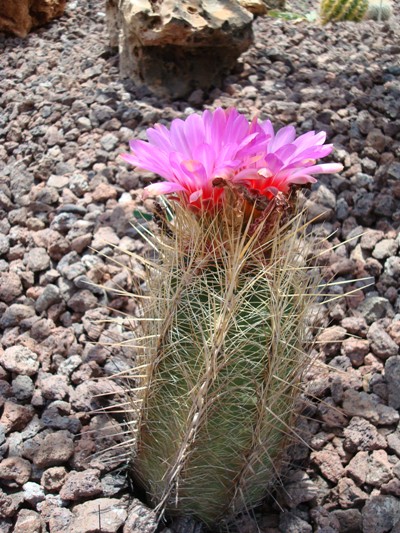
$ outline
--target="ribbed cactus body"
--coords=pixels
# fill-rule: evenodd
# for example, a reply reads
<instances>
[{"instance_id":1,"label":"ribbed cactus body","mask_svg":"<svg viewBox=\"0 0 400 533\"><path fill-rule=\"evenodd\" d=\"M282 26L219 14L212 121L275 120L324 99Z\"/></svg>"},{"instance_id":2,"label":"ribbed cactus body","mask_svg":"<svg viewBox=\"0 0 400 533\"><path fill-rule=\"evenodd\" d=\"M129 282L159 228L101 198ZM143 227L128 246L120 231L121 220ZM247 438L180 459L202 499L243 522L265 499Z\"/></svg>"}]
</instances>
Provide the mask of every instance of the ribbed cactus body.
<instances>
[{"instance_id":1,"label":"ribbed cactus body","mask_svg":"<svg viewBox=\"0 0 400 533\"><path fill-rule=\"evenodd\" d=\"M389 19L392 15L393 11L391 3L386 0L369 0L368 9L365 16L366 19L378 21L385 21Z\"/></svg>"},{"instance_id":2,"label":"ribbed cactus body","mask_svg":"<svg viewBox=\"0 0 400 533\"><path fill-rule=\"evenodd\" d=\"M364 17L368 8L368 0L321 0L320 10L321 20L323 24L330 22L347 21L360 22Z\"/></svg>"},{"instance_id":3,"label":"ribbed cactus body","mask_svg":"<svg viewBox=\"0 0 400 533\"><path fill-rule=\"evenodd\" d=\"M155 240L160 256L159 268L150 268L148 281L151 297L144 311L147 327L143 352L138 362L145 372L138 382L137 396L142 402L137 428L137 441L133 466L134 477L147 492L151 503L168 512L192 515L210 525L215 525L260 502L276 480L285 443L290 433L300 377L308 361L302 350L305 336L305 313L312 297L308 292L310 279L305 268L298 268L303 240L299 216L283 230L282 223L274 221L272 234L268 235L268 219L254 229L249 223L243 231L237 231L237 224L246 225L244 219L218 217L204 225L192 214L178 209L174 223Z\"/></svg>"}]
</instances>

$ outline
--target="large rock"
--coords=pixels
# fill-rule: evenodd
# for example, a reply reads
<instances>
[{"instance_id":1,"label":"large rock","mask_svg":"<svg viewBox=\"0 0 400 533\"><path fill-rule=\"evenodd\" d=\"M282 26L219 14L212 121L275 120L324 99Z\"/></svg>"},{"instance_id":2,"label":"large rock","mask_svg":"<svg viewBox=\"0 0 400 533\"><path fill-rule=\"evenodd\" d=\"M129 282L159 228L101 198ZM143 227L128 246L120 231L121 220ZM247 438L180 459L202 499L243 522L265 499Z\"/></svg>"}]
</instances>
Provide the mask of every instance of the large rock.
<instances>
[{"instance_id":1,"label":"large rock","mask_svg":"<svg viewBox=\"0 0 400 533\"><path fill-rule=\"evenodd\" d=\"M234 66L239 55L249 47L252 41L252 25L253 15L235 0L194 0L190 1L164 0L153 2L149 0L107 0L107 16L111 46L118 46L120 54L120 71L122 76L131 78L139 85L145 84L157 94L176 98L186 95L196 89L206 89L213 85L219 85L222 79Z\"/></svg>"},{"instance_id":2,"label":"large rock","mask_svg":"<svg viewBox=\"0 0 400 533\"><path fill-rule=\"evenodd\" d=\"M2 0L0 3L0 31L10 32L20 37L25 37L32 28L45 24L63 14L67 0Z\"/></svg>"}]
</instances>

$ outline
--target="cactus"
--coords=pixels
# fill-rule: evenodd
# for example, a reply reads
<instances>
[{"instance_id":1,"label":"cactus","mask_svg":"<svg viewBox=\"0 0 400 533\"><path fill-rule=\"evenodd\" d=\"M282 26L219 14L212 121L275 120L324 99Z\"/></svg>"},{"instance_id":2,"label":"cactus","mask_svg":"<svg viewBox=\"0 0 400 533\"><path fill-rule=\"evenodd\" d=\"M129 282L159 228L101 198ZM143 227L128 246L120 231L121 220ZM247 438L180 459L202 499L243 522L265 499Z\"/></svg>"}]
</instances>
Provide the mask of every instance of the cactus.
<instances>
[{"instance_id":1,"label":"cactus","mask_svg":"<svg viewBox=\"0 0 400 533\"><path fill-rule=\"evenodd\" d=\"M393 12L391 3L386 0L369 0L368 9L365 16L365 19L379 21L384 21L388 20L391 16Z\"/></svg>"},{"instance_id":2,"label":"cactus","mask_svg":"<svg viewBox=\"0 0 400 533\"><path fill-rule=\"evenodd\" d=\"M211 525L259 503L275 482L285 442L290 435L301 374L309 360L303 351L305 336L305 313L312 297L308 288L310 280L305 270L297 268L301 238L300 217L283 226L275 222L265 241L259 241L270 221L266 218L251 235L250 226L238 236L233 228L244 220L216 216L205 229L195 215L178 210L173 221L157 240L161 266L150 269L148 281L151 296L149 305L144 308L145 325L143 353L138 359L139 367L147 370L139 380L136 399L142 401L140 418L137 425L139 435L133 466L134 478L151 496L152 503L173 512L192 515Z\"/></svg>"},{"instance_id":3,"label":"cactus","mask_svg":"<svg viewBox=\"0 0 400 533\"><path fill-rule=\"evenodd\" d=\"M329 22L346 21L360 22L364 17L368 8L368 0L322 0L320 6L320 14L322 23L325 24Z\"/></svg>"},{"instance_id":4,"label":"cactus","mask_svg":"<svg viewBox=\"0 0 400 533\"><path fill-rule=\"evenodd\" d=\"M315 165L315 158L327 155L333 147L323 145L325 135L310 132L295 140L294 127L284 128L275 135L269 120L260 125L254 120L251 124L234 110L192 115L185 121L174 120L170 133L163 125L148 131L150 142L132 141L133 154L124 155L133 165L159 172L168 181L151 185L150 192L167 193L171 199L166 208L157 210L158 231L143 234L158 254L157 262L144 258L148 294L142 295L141 331L137 339L138 357L130 377L136 384L128 394L132 402L130 425L134 434L132 474L158 512L193 516L210 526L219 526L262 501L277 479L286 442L293 434L294 405L299 393L302 373L310 363L304 349L306 338L306 311L314 297L315 281L306 263L305 226L296 206L294 187L314 180L312 174L340 170L340 164Z\"/></svg>"}]
</instances>

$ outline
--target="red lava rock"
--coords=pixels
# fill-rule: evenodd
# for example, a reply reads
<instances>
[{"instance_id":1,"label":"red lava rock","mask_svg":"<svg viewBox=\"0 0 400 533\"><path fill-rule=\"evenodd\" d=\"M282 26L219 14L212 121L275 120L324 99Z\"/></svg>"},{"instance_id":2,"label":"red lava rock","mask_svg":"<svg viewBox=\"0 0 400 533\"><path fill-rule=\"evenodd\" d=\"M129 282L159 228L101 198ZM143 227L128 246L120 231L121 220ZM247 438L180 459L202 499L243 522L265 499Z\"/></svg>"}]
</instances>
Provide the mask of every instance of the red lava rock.
<instances>
[{"instance_id":1,"label":"red lava rock","mask_svg":"<svg viewBox=\"0 0 400 533\"><path fill-rule=\"evenodd\" d=\"M120 527L124 524L127 517L127 506L125 502L118 499L110 498L99 498L74 506L72 510L72 520L69 533L90 533L99 529L99 515L101 522L101 529L102 533L117 533Z\"/></svg>"},{"instance_id":2,"label":"red lava rock","mask_svg":"<svg viewBox=\"0 0 400 533\"><path fill-rule=\"evenodd\" d=\"M348 356L352 363L354 367L358 367L363 364L365 355L369 352L369 341L365 340L352 338L348 338L343 341L341 351L342 349L342 354Z\"/></svg>"},{"instance_id":3,"label":"red lava rock","mask_svg":"<svg viewBox=\"0 0 400 533\"><path fill-rule=\"evenodd\" d=\"M53 433L48 434L40 445L33 459L35 465L40 468L44 468L61 465L67 462L73 454L74 446L70 433L66 431L58 431Z\"/></svg>"},{"instance_id":4,"label":"red lava rock","mask_svg":"<svg viewBox=\"0 0 400 533\"><path fill-rule=\"evenodd\" d=\"M40 386L42 393L43 397L48 400L62 400L68 395L69 389L67 382L67 380L64 376L52 375L46 375L40 377Z\"/></svg>"},{"instance_id":5,"label":"red lava rock","mask_svg":"<svg viewBox=\"0 0 400 533\"><path fill-rule=\"evenodd\" d=\"M56 507L51 510L48 522L49 522L50 533L71 533L71 526L72 514L70 510L65 508L58 508Z\"/></svg>"},{"instance_id":6,"label":"red lava rock","mask_svg":"<svg viewBox=\"0 0 400 533\"><path fill-rule=\"evenodd\" d=\"M89 469L82 472L77 472L73 471L69 472L61 489L60 494L61 498L65 500L76 501L91 498L100 495L102 492L102 486L99 477L99 470Z\"/></svg>"},{"instance_id":7,"label":"red lava rock","mask_svg":"<svg viewBox=\"0 0 400 533\"><path fill-rule=\"evenodd\" d=\"M399 498L400 496L400 479L396 478L392 479L386 483L382 484L380 488L383 495L384 494L390 494Z\"/></svg>"},{"instance_id":8,"label":"red lava rock","mask_svg":"<svg viewBox=\"0 0 400 533\"><path fill-rule=\"evenodd\" d=\"M29 481L31 473L31 463L28 461L20 457L9 457L0 462L0 480L9 486L20 486L24 484Z\"/></svg>"},{"instance_id":9,"label":"red lava rock","mask_svg":"<svg viewBox=\"0 0 400 533\"><path fill-rule=\"evenodd\" d=\"M386 439L378 433L377 429L369 422L363 418L355 416L350 421L349 425L344 430L344 448L348 451L353 453L358 450L365 451L369 451L384 448L387 446Z\"/></svg>"},{"instance_id":10,"label":"red lava rock","mask_svg":"<svg viewBox=\"0 0 400 533\"><path fill-rule=\"evenodd\" d=\"M396 344L400 346L400 320L396 320L391 323L388 328L387 331L392 338L396 343Z\"/></svg>"},{"instance_id":11,"label":"red lava rock","mask_svg":"<svg viewBox=\"0 0 400 533\"><path fill-rule=\"evenodd\" d=\"M329 481L336 482L340 479L343 474L344 470L343 466L340 460L339 456L333 448L329 449L327 446L324 450L317 452L311 452L311 461L318 466L322 473Z\"/></svg>"},{"instance_id":12,"label":"red lava rock","mask_svg":"<svg viewBox=\"0 0 400 533\"><path fill-rule=\"evenodd\" d=\"M32 510L26 509L21 509L18 513L18 517L13 530L14 533L42 533L45 529L45 524L40 515L36 512Z\"/></svg>"},{"instance_id":13,"label":"red lava rock","mask_svg":"<svg viewBox=\"0 0 400 533\"><path fill-rule=\"evenodd\" d=\"M337 491L339 504L342 509L346 509L350 508L359 507L368 499L368 494L363 491L357 487L353 480L348 478L343 478L339 480L337 487Z\"/></svg>"},{"instance_id":14,"label":"red lava rock","mask_svg":"<svg viewBox=\"0 0 400 533\"><path fill-rule=\"evenodd\" d=\"M6 518L13 517L16 513L18 508L18 504L17 500L6 494L0 490L0 517Z\"/></svg>"},{"instance_id":15,"label":"red lava rock","mask_svg":"<svg viewBox=\"0 0 400 533\"><path fill-rule=\"evenodd\" d=\"M0 275L0 301L8 303L12 302L16 298L21 294L23 289L21 281L19 276L12 272L2 272Z\"/></svg>"},{"instance_id":16,"label":"red lava rock","mask_svg":"<svg viewBox=\"0 0 400 533\"><path fill-rule=\"evenodd\" d=\"M33 417L34 415L34 409L30 406L26 406L17 404L11 401L6 401L3 409L3 413L0 419L0 423L4 425L6 432L15 431L23 430Z\"/></svg>"},{"instance_id":17,"label":"red lava rock","mask_svg":"<svg viewBox=\"0 0 400 533\"><path fill-rule=\"evenodd\" d=\"M92 193L92 197L95 202L103 202L108 200L109 199L114 199L117 197L117 193L116 189L112 186L106 183L100 183L94 190Z\"/></svg>"},{"instance_id":18,"label":"red lava rock","mask_svg":"<svg viewBox=\"0 0 400 533\"><path fill-rule=\"evenodd\" d=\"M392 470L392 466L388 459L387 454L385 450L374 450L371 454L368 461L369 465L369 469L367 475L366 482L371 485L379 488L382 484L386 483L393 477Z\"/></svg>"},{"instance_id":19,"label":"red lava rock","mask_svg":"<svg viewBox=\"0 0 400 533\"><path fill-rule=\"evenodd\" d=\"M363 485L366 481L368 473L369 468L369 464L368 460L369 458L369 453L365 451L359 451L351 460L346 467L346 474L356 481L359 485Z\"/></svg>"},{"instance_id":20,"label":"red lava rock","mask_svg":"<svg viewBox=\"0 0 400 533\"><path fill-rule=\"evenodd\" d=\"M345 338L346 334L346 330L339 326L333 326L328 328L327 328L318 336L317 341L320 346L323 353L329 357L333 357L339 353L341 345L341 343Z\"/></svg>"},{"instance_id":21,"label":"red lava rock","mask_svg":"<svg viewBox=\"0 0 400 533\"><path fill-rule=\"evenodd\" d=\"M41 480L41 484L47 491L52 492L59 492L65 480L67 473L66 468L59 466L61 467L54 467L46 469L43 474Z\"/></svg>"}]
</instances>

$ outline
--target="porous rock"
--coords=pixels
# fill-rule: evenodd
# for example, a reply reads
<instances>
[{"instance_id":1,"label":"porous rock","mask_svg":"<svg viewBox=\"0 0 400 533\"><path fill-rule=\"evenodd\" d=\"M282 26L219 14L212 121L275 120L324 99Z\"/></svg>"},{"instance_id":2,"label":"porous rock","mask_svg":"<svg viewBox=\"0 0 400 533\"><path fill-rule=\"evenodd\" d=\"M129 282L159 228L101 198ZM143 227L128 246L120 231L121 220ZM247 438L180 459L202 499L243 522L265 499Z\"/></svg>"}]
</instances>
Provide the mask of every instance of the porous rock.
<instances>
[{"instance_id":1,"label":"porous rock","mask_svg":"<svg viewBox=\"0 0 400 533\"><path fill-rule=\"evenodd\" d=\"M17 346L8 347L4 352L0 352L0 363L8 370L20 374L31 376L35 374L39 367L39 363L37 354L25 346Z\"/></svg>"},{"instance_id":2,"label":"porous rock","mask_svg":"<svg viewBox=\"0 0 400 533\"><path fill-rule=\"evenodd\" d=\"M111 46L119 46L120 60L120 71L122 76L131 77L139 86L144 83L160 96L180 97L197 89L207 89L212 85L220 85L223 76L233 68L239 55L249 47L252 41L252 14L234 0L215 0L210 2L165 0L155 3L148 0L124 0L120 1L108 0L106 10Z\"/></svg>"},{"instance_id":3,"label":"porous rock","mask_svg":"<svg viewBox=\"0 0 400 533\"><path fill-rule=\"evenodd\" d=\"M76 501L82 499L89 499L102 493L102 487L99 478L99 470L89 469L82 472L71 471L67 476L63 486L60 492L61 499Z\"/></svg>"},{"instance_id":4,"label":"porous rock","mask_svg":"<svg viewBox=\"0 0 400 533\"><path fill-rule=\"evenodd\" d=\"M73 516L70 528L70 533L89 533L99 530L99 512L101 519L101 529L102 533L116 533L124 523L127 517L126 505L124 501L112 498L99 498L75 506L72 511Z\"/></svg>"}]
</instances>

